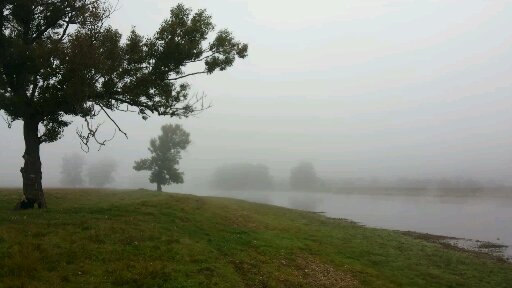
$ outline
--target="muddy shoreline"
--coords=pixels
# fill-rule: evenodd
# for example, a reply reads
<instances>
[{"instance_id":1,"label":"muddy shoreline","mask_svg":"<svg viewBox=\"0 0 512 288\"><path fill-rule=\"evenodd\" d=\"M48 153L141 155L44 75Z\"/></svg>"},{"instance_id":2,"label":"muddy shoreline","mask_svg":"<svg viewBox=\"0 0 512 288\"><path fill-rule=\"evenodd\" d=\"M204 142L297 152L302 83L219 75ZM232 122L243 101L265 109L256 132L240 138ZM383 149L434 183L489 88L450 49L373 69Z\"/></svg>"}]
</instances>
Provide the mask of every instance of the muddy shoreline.
<instances>
[{"instance_id":1,"label":"muddy shoreline","mask_svg":"<svg viewBox=\"0 0 512 288\"><path fill-rule=\"evenodd\" d=\"M509 246L506 245L485 241L461 238L423 233L412 231L397 231L410 237L423 240L432 243L439 244L448 249L465 252L482 257L488 257L499 261L512 262L512 256L507 256L506 251Z\"/></svg>"},{"instance_id":2,"label":"muddy shoreline","mask_svg":"<svg viewBox=\"0 0 512 288\"><path fill-rule=\"evenodd\" d=\"M512 255L507 255L507 249L509 246L502 244L485 241L454 237L450 236L438 235L413 231L391 230L413 238L422 240L428 242L438 244L448 249L471 254L480 257L489 258L498 261L512 263ZM340 218L326 217L335 220L342 221L366 227L372 227L361 223L357 222L350 219ZM322 211L314 212L310 211L310 213L323 215L326 213Z\"/></svg>"}]
</instances>

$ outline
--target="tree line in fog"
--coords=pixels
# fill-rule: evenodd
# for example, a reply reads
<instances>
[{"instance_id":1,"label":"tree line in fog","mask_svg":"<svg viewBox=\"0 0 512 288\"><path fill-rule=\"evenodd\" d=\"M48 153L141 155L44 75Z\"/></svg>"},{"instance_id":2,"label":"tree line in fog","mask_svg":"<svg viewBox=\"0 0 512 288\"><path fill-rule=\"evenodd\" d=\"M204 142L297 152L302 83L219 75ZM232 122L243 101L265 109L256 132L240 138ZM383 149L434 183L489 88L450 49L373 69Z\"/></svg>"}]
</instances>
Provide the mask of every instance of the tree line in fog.
<instances>
[{"instance_id":1,"label":"tree line in fog","mask_svg":"<svg viewBox=\"0 0 512 288\"><path fill-rule=\"evenodd\" d=\"M312 191L325 189L325 182L318 176L314 167L310 162L302 162L291 168L288 183L284 184L280 181L275 179L270 173L269 168L265 165L261 164L241 163L226 164L217 168L213 173L210 183L210 189L222 191L235 191L258 190L272 190L281 188L288 188L299 191Z\"/></svg>"},{"instance_id":2,"label":"tree line in fog","mask_svg":"<svg viewBox=\"0 0 512 288\"><path fill-rule=\"evenodd\" d=\"M84 156L75 152L74 154L66 155L62 158L61 171L61 177L60 181L62 186L71 188L88 186L91 187L105 187L115 182L115 178L114 175L118 167L117 163L114 159L106 158L90 163L86 163Z\"/></svg>"},{"instance_id":3,"label":"tree line in fog","mask_svg":"<svg viewBox=\"0 0 512 288\"><path fill-rule=\"evenodd\" d=\"M426 178L422 179L416 178L401 178L392 180L375 178L343 178L331 179L320 177L317 172L313 164L309 162L301 162L291 168L287 178L277 178L271 175L270 171L268 166L262 164L240 163L226 164L219 167L213 172L210 182L210 188L219 191L275 190L309 191L330 192L335 192L346 191L347 189L368 188L411 189L429 189L452 190L479 190L489 185L470 178ZM500 186L497 184L491 184L491 186Z\"/></svg>"}]
</instances>

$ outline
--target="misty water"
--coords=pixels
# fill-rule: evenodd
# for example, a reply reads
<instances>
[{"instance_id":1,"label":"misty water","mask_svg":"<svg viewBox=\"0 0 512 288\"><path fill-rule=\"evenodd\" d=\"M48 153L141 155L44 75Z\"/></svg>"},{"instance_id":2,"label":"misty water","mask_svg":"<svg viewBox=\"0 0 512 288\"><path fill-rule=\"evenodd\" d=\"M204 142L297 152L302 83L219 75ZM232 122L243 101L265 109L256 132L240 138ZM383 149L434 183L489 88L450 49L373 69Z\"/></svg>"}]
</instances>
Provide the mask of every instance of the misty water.
<instances>
[{"instance_id":1,"label":"misty water","mask_svg":"<svg viewBox=\"0 0 512 288\"><path fill-rule=\"evenodd\" d=\"M220 196L236 198L256 202L309 211L322 212L328 217L349 219L368 226L407 231L414 231L433 234L485 241L507 245L506 255L512 258L512 197L500 195L466 196L468 197L443 195L420 195L394 194L388 195L348 194L291 192L280 191L280 192L236 192L225 193ZM219 193L206 192L201 195L219 196Z\"/></svg>"}]
</instances>

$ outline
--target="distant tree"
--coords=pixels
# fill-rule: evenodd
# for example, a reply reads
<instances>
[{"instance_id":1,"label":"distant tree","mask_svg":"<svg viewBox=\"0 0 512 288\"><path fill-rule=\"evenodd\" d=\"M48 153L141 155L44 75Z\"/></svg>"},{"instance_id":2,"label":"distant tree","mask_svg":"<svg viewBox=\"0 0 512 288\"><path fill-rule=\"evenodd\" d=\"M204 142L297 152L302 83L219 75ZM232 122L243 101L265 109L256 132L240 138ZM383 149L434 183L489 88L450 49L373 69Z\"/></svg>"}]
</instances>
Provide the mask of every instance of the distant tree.
<instances>
[{"instance_id":1,"label":"distant tree","mask_svg":"<svg viewBox=\"0 0 512 288\"><path fill-rule=\"evenodd\" d=\"M77 133L86 150L90 141L95 141L101 147L109 140L98 139L98 126L93 120L100 115L112 121L118 131L126 135L111 116L114 111L137 112L144 120L154 114L173 117L187 117L205 109L201 97L189 97L189 86L183 79L193 75L206 74L225 70L234 64L235 59L247 57L248 46L236 40L228 30L220 30L214 35L215 28L210 15L204 10L193 11L180 4L171 9L169 18L165 19L153 35L145 38L133 29L126 37L106 23L108 19L116 9L108 0L1 0L0 5L0 111L4 112L9 128L13 121L22 121L25 144L24 165L22 170L24 198L16 206L21 209L33 208L36 203L41 209L46 207L42 184L40 145L57 141L62 137L64 131L72 122L73 117L83 118L84 126Z\"/></svg>"},{"instance_id":2,"label":"distant tree","mask_svg":"<svg viewBox=\"0 0 512 288\"><path fill-rule=\"evenodd\" d=\"M173 183L180 184L184 182L183 173L179 171L177 166L181 158L181 152L186 149L191 142L189 133L183 129L181 125L177 124L169 124L161 127L162 134L156 138L150 139L150 145L148 149L152 155L150 158L147 158L136 161L133 168L137 171L150 171L151 173L149 179L150 183L157 183L157 191L161 192L163 186Z\"/></svg>"},{"instance_id":3,"label":"distant tree","mask_svg":"<svg viewBox=\"0 0 512 288\"><path fill-rule=\"evenodd\" d=\"M290 177L289 180L290 186L293 190L300 191L313 191L322 187L322 181L317 175L314 166L308 162L302 162L296 166L291 169Z\"/></svg>"},{"instance_id":4,"label":"distant tree","mask_svg":"<svg viewBox=\"0 0 512 288\"><path fill-rule=\"evenodd\" d=\"M113 173L116 171L118 166L116 161L112 159L103 159L88 166L87 172L88 180L89 185L93 187L104 187L114 182L115 181Z\"/></svg>"},{"instance_id":5,"label":"distant tree","mask_svg":"<svg viewBox=\"0 0 512 288\"><path fill-rule=\"evenodd\" d=\"M268 167L264 165L251 164L247 163L239 163L235 164L230 164L219 167L214 171L211 183L211 187L216 190L236 191L237 190L267 190L272 188L273 182L271 175L270 175Z\"/></svg>"},{"instance_id":6,"label":"distant tree","mask_svg":"<svg viewBox=\"0 0 512 288\"><path fill-rule=\"evenodd\" d=\"M72 153L74 154L64 156L62 159L61 172L61 184L65 187L76 187L83 186L84 182L83 175L83 170L85 163L84 157L77 153Z\"/></svg>"}]
</instances>

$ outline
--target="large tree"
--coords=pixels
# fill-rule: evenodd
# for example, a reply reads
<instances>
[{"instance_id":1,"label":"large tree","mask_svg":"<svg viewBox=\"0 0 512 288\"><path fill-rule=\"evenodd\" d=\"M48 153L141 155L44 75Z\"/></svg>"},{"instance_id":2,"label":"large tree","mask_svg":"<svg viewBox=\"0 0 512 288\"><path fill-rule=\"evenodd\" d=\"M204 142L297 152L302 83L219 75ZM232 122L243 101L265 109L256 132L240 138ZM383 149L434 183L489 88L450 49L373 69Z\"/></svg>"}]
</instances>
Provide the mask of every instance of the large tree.
<instances>
[{"instance_id":1,"label":"large tree","mask_svg":"<svg viewBox=\"0 0 512 288\"><path fill-rule=\"evenodd\" d=\"M164 185L168 185L172 183L180 184L184 182L183 173L179 171L177 166L181 158L181 152L187 148L190 143L190 134L178 124L169 124L161 127L162 134L156 138L150 139L150 145L148 149L151 154L151 157L136 161L133 168L137 171L151 171L149 179L151 183L157 183L157 191L161 192Z\"/></svg>"},{"instance_id":2,"label":"large tree","mask_svg":"<svg viewBox=\"0 0 512 288\"><path fill-rule=\"evenodd\" d=\"M117 131L124 133L110 114L115 111L137 112L144 120L152 114L175 117L186 117L204 109L202 97L189 97L189 86L182 78L199 74L208 74L231 67L236 59L246 57L248 46L236 40L228 30L221 30L211 36L215 29L210 17L205 10L193 11L180 4L171 9L169 18L164 20L153 36L145 37L132 30L124 41L120 32L106 23L115 9L105 0L1 0L0 6L0 111L4 112L8 126L14 121L22 121L25 142L24 165L21 169L24 198L18 203L19 208L46 207L42 184L40 145L56 141L62 137L64 129L69 126L74 118L82 118L85 124L76 132L87 149L91 140L105 146L106 140L99 139L97 133L99 125L94 124L94 118L101 115L115 124Z\"/></svg>"}]
</instances>

